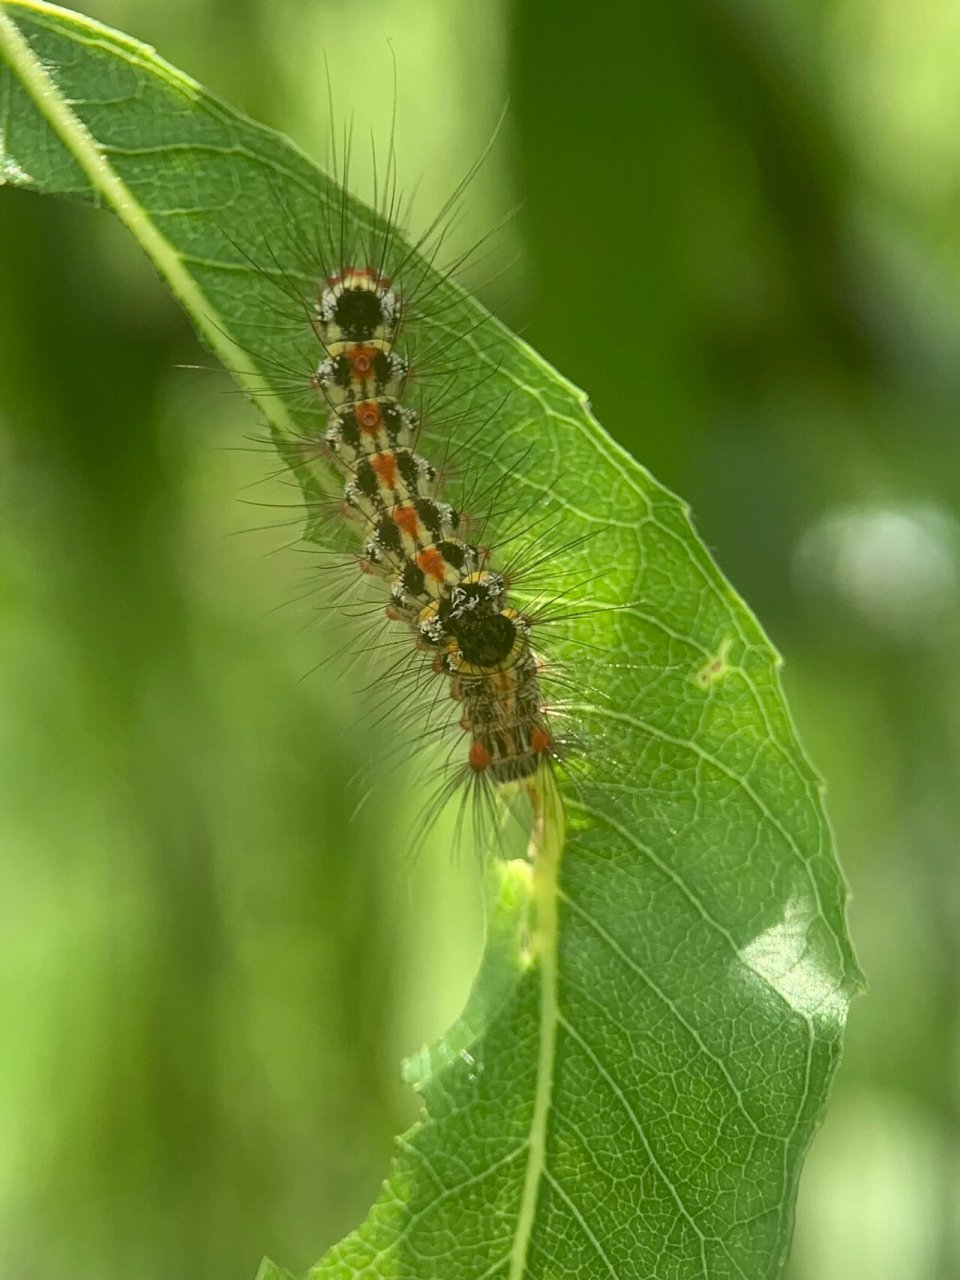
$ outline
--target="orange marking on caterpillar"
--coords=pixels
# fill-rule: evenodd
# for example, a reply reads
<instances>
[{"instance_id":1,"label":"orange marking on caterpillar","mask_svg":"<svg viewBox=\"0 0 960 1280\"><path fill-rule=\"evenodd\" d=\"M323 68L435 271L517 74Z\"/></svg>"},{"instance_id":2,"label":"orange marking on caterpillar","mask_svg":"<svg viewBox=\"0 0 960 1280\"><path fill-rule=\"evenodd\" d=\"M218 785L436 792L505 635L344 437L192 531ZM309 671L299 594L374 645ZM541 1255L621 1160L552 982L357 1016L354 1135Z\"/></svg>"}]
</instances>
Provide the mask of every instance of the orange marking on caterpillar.
<instances>
[{"instance_id":1,"label":"orange marking on caterpillar","mask_svg":"<svg viewBox=\"0 0 960 1280\"><path fill-rule=\"evenodd\" d=\"M386 451L371 456L370 461L371 466L379 478L386 487L392 489L396 488L397 472L397 465L395 456L392 452Z\"/></svg>"},{"instance_id":2,"label":"orange marking on caterpillar","mask_svg":"<svg viewBox=\"0 0 960 1280\"><path fill-rule=\"evenodd\" d=\"M417 555L417 563L425 575L439 582L444 581L446 570L446 564L441 553L434 547L427 547Z\"/></svg>"},{"instance_id":3,"label":"orange marking on caterpillar","mask_svg":"<svg viewBox=\"0 0 960 1280\"><path fill-rule=\"evenodd\" d=\"M417 537L419 523L417 513L413 506L406 504L400 504L394 508L390 516L400 530L412 539Z\"/></svg>"},{"instance_id":4,"label":"orange marking on caterpillar","mask_svg":"<svg viewBox=\"0 0 960 1280\"><path fill-rule=\"evenodd\" d=\"M366 401L358 404L355 411L357 423L364 434L371 435L377 435L381 427L381 416L379 403L375 401Z\"/></svg>"},{"instance_id":5,"label":"orange marking on caterpillar","mask_svg":"<svg viewBox=\"0 0 960 1280\"><path fill-rule=\"evenodd\" d=\"M368 346L358 346L352 348L346 353L351 364L354 375L358 380L364 380L371 373L376 352L375 348Z\"/></svg>"},{"instance_id":6,"label":"orange marking on caterpillar","mask_svg":"<svg viewBox=\"0 0 960 1280\"><path fill-rule=\"evenodd\" d=\"M469 762L470 768L476 772L483 772L489 767L491 760L489 751L480 743L475 741L471 744L469 756Z\"/></svg>"},{"instance_id":7,"label":"orange marking on caterpillar","mask_svg":"<svg viewBox=\"0 0 960 1280\"><path fill-rule=\"evenodd\" d=\"M541 727L536 727L531 734L530 743L531 750L536 754L542 754L550 750L552 746L552 739L548 733Z\"/></svg>"}]
</instances>

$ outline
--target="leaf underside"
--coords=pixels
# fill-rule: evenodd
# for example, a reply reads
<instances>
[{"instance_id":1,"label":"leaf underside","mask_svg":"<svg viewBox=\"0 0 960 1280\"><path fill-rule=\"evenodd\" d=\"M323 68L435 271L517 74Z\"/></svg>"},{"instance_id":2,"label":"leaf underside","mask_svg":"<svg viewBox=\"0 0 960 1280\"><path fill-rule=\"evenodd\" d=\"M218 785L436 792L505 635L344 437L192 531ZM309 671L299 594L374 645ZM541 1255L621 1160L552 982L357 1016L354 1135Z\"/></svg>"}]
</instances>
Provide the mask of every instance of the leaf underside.
<instances>
[{"instance_id":1,"label":"leaf underside","mask_svg":"<svg viewBox=\"0 0 960 1280\"><path fill-rule=\"evenodd\" d=\"M464 1017L446 1040L408 1066L424 1102L424 1121L400 1140L396 1166L364 1225L329 1252L310 1275L505 1280L532 1277L765 1278L776 1274L789 1242L797 1178L836 1068L847 1005L860 980L843 924L845 896L815 775L799 747L780 692L777 655L693 532L684 506L602 433L578 392L452 284L431 283L432 328L463 375L471 411L445 423L443 449L504 486L514 507L534 507L555 536L548 572L577 588L578 610L549 651L572 679L581 758L557 778L566 813L566 847L548 851L531 884L516 865L491 869L489 950ZM343 199L339 187L287 142L215 99L145 47L79 16L38 4L5 4L0 11L0 182L100 203L122 216L187 308L205 340L257 400L279 440L316 429L321 409L280 369L304 370L304 390L317 349L309 327L277 320L278 285L310 284L310 229L345 214L359 239L376 226L376 214ZM536 948L532 958L522 950L532 908ZM263 1280L286 1274L267 1263Z\"/></svg>"}]
</instances>

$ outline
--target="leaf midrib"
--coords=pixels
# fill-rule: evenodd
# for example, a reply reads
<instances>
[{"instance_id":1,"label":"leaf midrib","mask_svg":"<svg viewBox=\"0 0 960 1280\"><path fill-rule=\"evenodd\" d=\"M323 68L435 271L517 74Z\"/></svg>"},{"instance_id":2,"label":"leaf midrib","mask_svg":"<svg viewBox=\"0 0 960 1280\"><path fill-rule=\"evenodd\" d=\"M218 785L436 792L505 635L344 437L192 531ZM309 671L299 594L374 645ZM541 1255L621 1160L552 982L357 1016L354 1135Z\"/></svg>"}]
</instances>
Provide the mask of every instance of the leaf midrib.
<instances>
[{"instance_id":1,"label":"leaf midrib","mask_svg":"<svg viewBox=\"0 0 960 1280\"><path fill-rule=\"evenodd\" d=\"M529 854L533 864L532 905L534 916L531 933L539 972L539 1043L535 1092L523 1189L507 1280L522 1280L527 1273L529 1250L541 1185L547 1175L546 1146L548 1120L552 1104L558 1027L560 1022L558 994L558 876L565 835L563 805L550 773L543 773L543 785L537 789L535 801L539 808Z\"/></svg>"}]
</instances>

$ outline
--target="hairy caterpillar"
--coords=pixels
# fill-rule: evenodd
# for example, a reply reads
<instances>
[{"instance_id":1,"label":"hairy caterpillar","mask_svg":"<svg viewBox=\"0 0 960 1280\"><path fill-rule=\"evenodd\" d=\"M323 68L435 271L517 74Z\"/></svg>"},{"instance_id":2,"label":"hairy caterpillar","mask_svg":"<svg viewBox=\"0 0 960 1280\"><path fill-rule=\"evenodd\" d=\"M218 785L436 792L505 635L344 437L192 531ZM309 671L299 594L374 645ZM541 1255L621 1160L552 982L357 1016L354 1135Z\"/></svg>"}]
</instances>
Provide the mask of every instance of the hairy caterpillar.
<instances>
[{"instance_id":1,"label":"hairy caterpillar","mask_svg":"<svg viewBox=\"0 0 960 1280\"><path fill-rule=\"evenodd\" d=\"M316 328L324 354L313 378L328 407L331 421L325 438L347 478L343 509L359 524L364 539L362 568L389 581L388 617L409 624L418 646L432 656L434 671L449 678L451 697L462 706L461 728L469 735L468 766L477 773L488 771L493 783L516 782L533 774L553 746L530 639L530 620L508 603L506 579L492 568L488 551L464 540L462 514L439 498L438 470L417 451L419 416L402 403L410 364L396 349L403 319L402 296L376 266L345 266L327 278L316 305Z\"/></svg>"},{"instance_id":2,"label":"hairy caterpillar","mask_svg":"<svg viewBox=\"0 0 960 1280\"><path fill-rule=\"evenodd\" d=\"M554 606L563 596L553 581L539 589L533 575L549 578L553 531L510 494L511 460L500 456L494 499L508 528L492 546L482 536L493 512L475 509L474 502L492 502L488 476L476 473L480 453L462 459L447 430L453 404L468 399L472 388L458 358L452 372L436 366L454 344L438 334L446 317L435 308L435 276L450 279L434 262L452 201L412 248L402 240L392 161L378 225L357 242L347 234L347 204L310 235L295 230L297 271L278 265L277 280L296 305L295 322L314 340L309 369L282 363L288 390L311 399L301 437L278 441L308 496L308 509L329 515L329 479L333 473L343 482L339 510L355 533L355 550L338 564L381 584L386 598L382 607L396 638L405 627L404 653L391 675L402 690L404 670L413 674L413 685L394 699L405 704L421 697L429 715L444 698L422 676L425 671L442 682L455 711L434 729L441 739L452 729L454 744L441 770L443 780L429 814L464 786L482 817L495 812L502 789L517 783L536 800L541 772L568 761L570 736L554 728L565 708L544 692L545 681L562 681L561 671L538 653L531 635L543 624L561 620ZM485 455L498 456L496 409L479 417L458 410L459 424L489 442ZM447 491L450 474L458 472L462 493L455 503ZM472 177L472 170L452 199L457 201ZM523 601L514 596L519 583L526 588Z\"/></svg>"}]
</instances>

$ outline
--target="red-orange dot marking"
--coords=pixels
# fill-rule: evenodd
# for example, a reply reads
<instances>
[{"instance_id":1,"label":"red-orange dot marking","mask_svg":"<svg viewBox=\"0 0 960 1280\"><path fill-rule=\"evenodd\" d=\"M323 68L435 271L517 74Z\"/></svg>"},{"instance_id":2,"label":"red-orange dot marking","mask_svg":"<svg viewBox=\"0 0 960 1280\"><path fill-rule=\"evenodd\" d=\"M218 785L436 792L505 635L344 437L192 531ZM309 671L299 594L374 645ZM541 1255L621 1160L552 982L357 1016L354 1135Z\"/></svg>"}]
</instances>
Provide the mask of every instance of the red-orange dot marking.
<instances>
[{"instance_id":1,"label":"red-orange dot marking","mask_svg":"<svg viewBox=\"0 0 960 1280\"><path fill-rule=\"evenodd\" d=\"M364 379L371 372L373 365L373 348L360 346L353 349L348 353L355 375Z\"/></svg>"},{"instance_id":2,"label":"red-orange dot marking","mask_svg":"<svg viewBox=\"0 0 960 1280\"><path fill-rule=\"evenodd\" d=\"M530 742L531 750L536 754L541 754L549 750L552 745L552 740L549 734L543 728L537 727L532 731Z\"/></svg>"},{"instance_id":3,"label":"red-orange dot marking","mask_svg":"<svg viewBox=\"0 0 960 1280\"><path fill-rule=\"evenodd\" d=\"M381 422L380 405L375 401L359 403L356 410L356 419L362 431L366 434L375 435L380 430Z\"/></svg>"},{"instance_id":4,"label":"red-orange dot marking","mask_svg":"<svg viewBox=\"0 0 960 1280\"><path fill-rule=\"evenodd\" d=\"M469 756L469 766L476 772L482 772L486 770L490 764L491 758L488 750L481 743L474 741L471 745Z\"/></svg>"}]
</instances>

